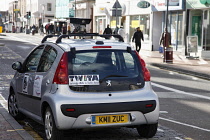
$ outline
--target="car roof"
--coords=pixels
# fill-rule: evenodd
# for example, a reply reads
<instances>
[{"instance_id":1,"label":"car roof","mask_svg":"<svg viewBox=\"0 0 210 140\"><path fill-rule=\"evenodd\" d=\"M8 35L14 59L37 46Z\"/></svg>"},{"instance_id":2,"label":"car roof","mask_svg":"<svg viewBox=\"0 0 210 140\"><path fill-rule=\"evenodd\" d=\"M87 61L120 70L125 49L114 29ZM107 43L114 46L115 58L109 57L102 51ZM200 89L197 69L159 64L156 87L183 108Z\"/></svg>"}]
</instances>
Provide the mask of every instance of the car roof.
<instances>
[{"instance_id":1,"label":"car roof","mask_svg":"<svg viewBox=\"0 0 210 140\"><path fill-rule=\"evenodd\" d=\"M114 40L106 40L90 39L63 39L61 43L57 43L57 45L59 45L63 49L67 51L69 51L71 47L72 48L76 48L76 50L89 50L94 49L93 46L100 46L103 48L96 48L99 49L105 49L105 47L107 47L111 46L112 47L108 49L113 49L126 50L128 46L129 47L132 47L128 44L123 42L119 42ZM102 44L97 44L99 43L104 43Z\"/></svg>"},{"instance_id":2,"label":"car roof","mask_svg":"<svg viewBox=\"0 0 210 140\"><path fill-rule=\"evenodd\" d=\"M44 37L42 41L42 43L53 43L59 45L62 49L66 51L70 51L72 49L70 48L75 48L77 50L91 50L98 48L96 49L107 49L105 48L112 49L127 50L129 46L130 50L132 50L134 49L130 44L126 43L124 43L124 41L122 37L118 35L103 35L95 34L89 33L91 34L77 34L65 35L57 36L49 35ZM95 37L92 39L87 39L85 38L93 35ZM75 36L79 36L78 35L83 39L74 39ZM48 38L52 38L53 37L57 37L57 39L51 39L47 41ZM104 38L108 37L111 39L106 39ZM67 37L69 38L71 39L67 39ZM95 46L96 48L94 48Z\"/></svg>"}]
</instances>

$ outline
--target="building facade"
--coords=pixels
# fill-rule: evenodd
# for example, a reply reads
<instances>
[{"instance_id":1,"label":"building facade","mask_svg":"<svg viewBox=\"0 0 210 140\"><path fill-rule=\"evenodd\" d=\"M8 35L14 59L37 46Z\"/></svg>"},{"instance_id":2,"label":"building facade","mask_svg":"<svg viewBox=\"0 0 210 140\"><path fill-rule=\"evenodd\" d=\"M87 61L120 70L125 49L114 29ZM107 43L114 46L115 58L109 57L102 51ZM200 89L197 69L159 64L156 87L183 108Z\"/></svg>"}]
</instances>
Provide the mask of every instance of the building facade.
<instances>
[{"instance_id":1,"label":"building facade","mask_svg":"<svg viewBox=\"0 0 210 140\"><path fill-rule=\"evenodd\" d=\"M195 0L187 0L186 10L187 14L187 22L188 26L187 31L187 36L197 36L198 52L201 57L210 59L210 2L206 0L201 1Z\"/></svg>"}]
</instances>

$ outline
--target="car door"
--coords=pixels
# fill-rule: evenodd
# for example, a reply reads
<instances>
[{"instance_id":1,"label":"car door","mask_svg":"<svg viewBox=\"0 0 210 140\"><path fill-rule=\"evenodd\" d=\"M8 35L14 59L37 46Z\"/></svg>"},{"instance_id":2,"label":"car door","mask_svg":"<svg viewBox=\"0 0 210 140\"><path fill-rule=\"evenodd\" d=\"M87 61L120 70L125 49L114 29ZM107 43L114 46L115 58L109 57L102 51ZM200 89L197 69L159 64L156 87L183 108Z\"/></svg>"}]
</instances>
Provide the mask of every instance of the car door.
<instances>
[{"instance_id":1,"label":"car door","mask_svg":"<svg viewBox=\"0 0 210 140\"><path fill-rule=\"evenodd\" d=\"M57 56L57 52L55 48L49 45L46 45L42 54L37 70L37 72L33 75L32 79L34 79L33 85L31 87L33 94L31 110L32 113L36 115L41 116L41 99L43 95L49 93L51 89L52 83L54 76L51 74L53 73L52 71L55 71L55 68L53 68L52 67ZM50 69L52 68L52 70Z\"/></svg>"},{"instance_id":2,"label":"car door","mask_svg":"<svg viewBox=\"0 0 210 140\"><path fill-rule=\"evenodd\" d=\"M33 78L36 71L42 54L44 49L44 45L40 45L42 46L39 46L30 53L26 59L23 64L22 70L21 72L17 74L16 78L17 96L19 104L19 107L25 110L30 111L30 109L32 105L32 99L31 99L33 92L32 93Z\"/></svg>"}]
</instances>

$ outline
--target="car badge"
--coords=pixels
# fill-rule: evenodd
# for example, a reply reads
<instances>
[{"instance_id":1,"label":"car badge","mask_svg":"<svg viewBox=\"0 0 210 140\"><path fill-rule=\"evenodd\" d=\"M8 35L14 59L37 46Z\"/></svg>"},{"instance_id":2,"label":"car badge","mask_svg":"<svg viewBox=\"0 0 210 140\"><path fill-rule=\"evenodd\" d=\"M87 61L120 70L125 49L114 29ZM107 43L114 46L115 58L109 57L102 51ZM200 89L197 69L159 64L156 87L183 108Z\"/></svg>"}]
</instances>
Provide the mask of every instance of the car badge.
<instances>
[{"instance_id":1,"label":"car badge","mask_svg":"<svg viewBox=\"0 0 210 140\"><path fill-rule=\"evenodd\" d=\"M111 86L111 80L107 80L107 82L106 80L107 86Z\"/></svg>"}]
</instances>

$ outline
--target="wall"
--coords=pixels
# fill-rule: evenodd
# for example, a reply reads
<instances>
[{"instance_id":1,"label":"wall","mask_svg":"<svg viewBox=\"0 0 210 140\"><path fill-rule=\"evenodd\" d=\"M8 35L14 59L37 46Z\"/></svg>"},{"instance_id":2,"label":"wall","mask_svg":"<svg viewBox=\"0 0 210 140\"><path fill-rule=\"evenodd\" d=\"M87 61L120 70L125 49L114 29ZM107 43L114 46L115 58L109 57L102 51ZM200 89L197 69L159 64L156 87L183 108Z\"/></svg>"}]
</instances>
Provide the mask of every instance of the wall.
<instances>
[{"instance_id":1,"label":"wall","mask_svg":"<svg viewBox=\"0 0 210 140\"><path fill-rule=\"evenodd\" d=\"M153 13L153 17L152 32L152 41L153 49L154 51L158 51L159 49L159 45L160 47L159 42L162 31L162 22L163 16L162 12L155 12Z\"/></svg>"}]
</instances>

